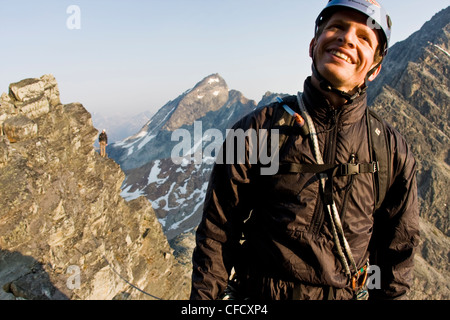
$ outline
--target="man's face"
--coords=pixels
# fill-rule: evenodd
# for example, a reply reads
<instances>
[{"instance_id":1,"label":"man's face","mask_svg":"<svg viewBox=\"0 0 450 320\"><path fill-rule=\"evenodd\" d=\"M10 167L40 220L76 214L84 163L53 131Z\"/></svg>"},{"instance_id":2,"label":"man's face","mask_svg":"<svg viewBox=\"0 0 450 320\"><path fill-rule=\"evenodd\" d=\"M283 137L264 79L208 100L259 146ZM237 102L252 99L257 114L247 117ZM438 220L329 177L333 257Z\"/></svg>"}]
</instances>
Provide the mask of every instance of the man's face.
<instances>
[{"instance_id":1,"label":"man's face","mask_svg":"<svg viewBox=\"0 0 450 320\"><path fill-rule=\"evenodd\" d=\"M333 14L325 24L322 34L316 39L312 40L310 48L310 54L314 55L318 71L336 88L346 92L350 92L363 84L367 74L376 64L374 60L379 41L377 32L373 29L367 26L367 17L361 13L351 10L342 10ZM369 79L370 81L374 80L380 69L380 67Z\"/></svg>"}]
</instances>

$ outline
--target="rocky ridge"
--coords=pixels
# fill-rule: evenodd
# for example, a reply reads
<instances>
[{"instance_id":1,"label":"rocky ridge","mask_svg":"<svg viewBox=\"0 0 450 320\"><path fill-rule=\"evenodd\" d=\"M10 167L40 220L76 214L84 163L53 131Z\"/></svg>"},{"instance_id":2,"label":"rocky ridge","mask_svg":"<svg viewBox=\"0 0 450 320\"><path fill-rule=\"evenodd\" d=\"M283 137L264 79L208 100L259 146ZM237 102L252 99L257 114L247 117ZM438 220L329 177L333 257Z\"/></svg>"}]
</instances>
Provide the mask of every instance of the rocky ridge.
<instances>
[{"instance_id":1,"label":"rocky ridge","mask_svg":"<svg viewBox=\"0 0 450 320\"><path fill-rule=\"evenodd\" d=\"M416 267L414 287L410 294L411 299L450 299L450 293L450 238L449 199L450 173L450 80L449 76L450 60L450 6L437 14L418 31L405 40L392 47L383 66L383 71L370 88L369 101L374 110L395 127L405 136L418 162L418 192L420 203L421 225L421 239L420 249L416 258Z\"/></svg>"},{"instance_id":2,"label":"rocky ridge","mask_svg":"<svg viewBox=\"0 0 450 320\"><path fill-rule=\"evenodd\" d=\"M80 103L61 104L57 84L52 75L46 75L38 79L27 79L10 85L9 94L2 94L0 104L0 195L0 299L156 299L184 299L188 297L191 272L178 263L148 200L143 197L127 202L120 196L121 186L125 176L119 165L112 160L100 157L92 148L99 132L92 126L91 116Z\"/></svg>"}]
</instances>

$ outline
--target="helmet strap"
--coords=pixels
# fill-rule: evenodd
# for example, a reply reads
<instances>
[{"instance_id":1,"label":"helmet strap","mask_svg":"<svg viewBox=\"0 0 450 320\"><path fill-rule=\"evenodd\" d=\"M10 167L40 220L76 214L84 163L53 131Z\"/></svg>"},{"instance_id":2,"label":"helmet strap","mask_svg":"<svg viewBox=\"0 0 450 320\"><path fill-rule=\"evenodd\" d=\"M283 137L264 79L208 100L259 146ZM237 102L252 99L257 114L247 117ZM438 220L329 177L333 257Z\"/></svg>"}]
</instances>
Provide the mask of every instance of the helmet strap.
<instances>
[{"instance_id":1,"label":"helmet strap","mask_svg":"<svg viewBox=\"0 0 450 320\"><path fill-rule=\"evenodd\" d=\"M377 65L368 72L365 78L365 85L367 88L369 81L369 79L372 74L376 72L376 71L382 63L383 62L383 58Z\"/></svg>"},{"instance_id":2,"label":"helmet strap","mask_svg":"<svg viewBox=\"0 0 450 320\"><path fill-rule=\"evenodd\" d=\"M354 100L365 92L367 88L368 79L373 72L374 72L378 66L371 70L367 76L366 76L364 85L358 88L357 92L353 94L340 90L336 88L326 79L321 75L317 68L315 64L315 59L313 59L312 67L312 71L314 75L319 81L321 89L325 91L334 93L343 98L347 101L346 104L351 104Z\"/></svg>"}]
</instances>

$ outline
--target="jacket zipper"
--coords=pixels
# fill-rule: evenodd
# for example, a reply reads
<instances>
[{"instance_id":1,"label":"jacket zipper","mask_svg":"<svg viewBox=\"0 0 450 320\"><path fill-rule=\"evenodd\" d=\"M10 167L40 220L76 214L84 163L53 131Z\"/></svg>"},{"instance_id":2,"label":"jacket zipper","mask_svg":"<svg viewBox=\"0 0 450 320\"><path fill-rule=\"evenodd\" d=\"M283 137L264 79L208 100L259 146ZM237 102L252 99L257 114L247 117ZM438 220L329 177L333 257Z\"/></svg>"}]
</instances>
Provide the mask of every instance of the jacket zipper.
<instances>
[{"instance_id":1,"label":"jacket zipper","mask_svg":"<svg viewBox=\"0 0 450 320\"><path fill-rule=\"evenodd\" d=\"M340 113L338 110L334 109L330 111L331 115L331 120L330 131L329 131L325 141L327 141L324 151L324 158L323 156L324 163L334 163L336 155L336 144ZM320 232L324 221L325 216L324 211L325 211L324 204L322 198L321 192L319 192L317 203L314 214L312 224L312 233L316 235Z\"/></svg>"}]
</instances>

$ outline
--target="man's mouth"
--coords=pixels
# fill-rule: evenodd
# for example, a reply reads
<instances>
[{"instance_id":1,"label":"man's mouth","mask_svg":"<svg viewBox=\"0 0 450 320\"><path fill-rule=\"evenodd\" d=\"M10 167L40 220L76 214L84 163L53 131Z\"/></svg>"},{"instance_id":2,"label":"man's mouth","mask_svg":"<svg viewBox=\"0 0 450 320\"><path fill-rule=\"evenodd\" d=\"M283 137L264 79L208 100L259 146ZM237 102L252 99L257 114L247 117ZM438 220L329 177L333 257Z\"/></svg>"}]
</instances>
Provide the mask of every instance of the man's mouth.
<instances>
[{"instance_id":1,"label":"man's mouth","mask_svg":"<svg viewBox=\"0 0 450 320\"><path fill-rule=\"evenodd\" d=\"M343 53L339 51L335 50L331 50L330 52L329 50L329 53L341 59L342 59L351 64L353 64L352 59L350 57Z\"/></svg>"}]
</instances>

